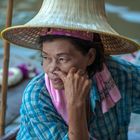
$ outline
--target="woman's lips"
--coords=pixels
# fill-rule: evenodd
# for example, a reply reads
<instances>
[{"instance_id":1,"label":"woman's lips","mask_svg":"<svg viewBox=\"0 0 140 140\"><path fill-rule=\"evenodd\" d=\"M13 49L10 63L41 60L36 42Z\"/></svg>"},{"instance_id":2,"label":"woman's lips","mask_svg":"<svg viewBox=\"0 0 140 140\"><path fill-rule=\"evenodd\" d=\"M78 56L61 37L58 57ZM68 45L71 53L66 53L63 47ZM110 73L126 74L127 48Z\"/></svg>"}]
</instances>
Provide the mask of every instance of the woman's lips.
<instances>
[{"instance_id":1,"label":"woman's lips","mask_svg":"<svg viewBox=\"0 0 140 140\"><path fill-rule=\"evenodd\" d=\"M62 80L58 78L56 79L51 79L51 81L55 84L62 83Z\"/></svg>"}]
</instances>

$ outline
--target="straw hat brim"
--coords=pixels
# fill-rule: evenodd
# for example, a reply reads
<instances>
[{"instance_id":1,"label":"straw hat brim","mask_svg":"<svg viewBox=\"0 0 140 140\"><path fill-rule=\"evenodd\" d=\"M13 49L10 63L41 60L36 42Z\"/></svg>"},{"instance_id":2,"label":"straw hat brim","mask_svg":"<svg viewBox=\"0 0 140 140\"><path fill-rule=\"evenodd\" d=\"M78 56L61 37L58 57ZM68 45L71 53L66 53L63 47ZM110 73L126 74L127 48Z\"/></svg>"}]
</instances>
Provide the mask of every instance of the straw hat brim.
<instances>
[{"instance_id":1,"label":"straw hat brim","mask_svg":"<svg viewBox=\"0 0 140 140\"><path fill-rule=\"evenodd\" d=\"M22 46L28 48L40 50L41 48L39 43L38 40L42 30L45 28L50 28L48 27L33 27L22 25L18 26L15 26L7 28L1 32L2 37L8 41L8 42L13 43L17 45ZM124 54L128 53L132 53L140 49L140 45L133 41L121 35L117 35L117 34L103 32L95 30L90 30L92 29L87 30L87 28L85 31L96 33L98 33L100 36L104 47L105 53L105 54L110 55ZM68 29L73 30L79 30L84 31L84 29L75 29L67 28ZM67 29L64 27L52 27L55 28L62 28Z\"/></svg>"}]
</instances>

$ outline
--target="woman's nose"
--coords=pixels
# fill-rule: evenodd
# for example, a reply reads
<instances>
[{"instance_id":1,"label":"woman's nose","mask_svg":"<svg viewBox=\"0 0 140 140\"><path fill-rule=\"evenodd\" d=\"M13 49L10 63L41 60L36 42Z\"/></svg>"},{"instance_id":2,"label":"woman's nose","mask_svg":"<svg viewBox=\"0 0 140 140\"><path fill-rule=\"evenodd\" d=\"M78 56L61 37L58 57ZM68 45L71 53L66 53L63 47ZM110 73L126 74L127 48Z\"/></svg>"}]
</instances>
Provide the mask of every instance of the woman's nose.
<instances>
[{"instance_id":1,"label":"woman's nose","mask_svg":"<svg viewBox=\"0 0 140 140\"><path fill-rule=\"evenodd\" d=\"M49 72L53 73L54 71L59 70L59 69L58 65L56 61L53 61L49 64L48 69L49 67Z\"/></svg>"}]
</instances>

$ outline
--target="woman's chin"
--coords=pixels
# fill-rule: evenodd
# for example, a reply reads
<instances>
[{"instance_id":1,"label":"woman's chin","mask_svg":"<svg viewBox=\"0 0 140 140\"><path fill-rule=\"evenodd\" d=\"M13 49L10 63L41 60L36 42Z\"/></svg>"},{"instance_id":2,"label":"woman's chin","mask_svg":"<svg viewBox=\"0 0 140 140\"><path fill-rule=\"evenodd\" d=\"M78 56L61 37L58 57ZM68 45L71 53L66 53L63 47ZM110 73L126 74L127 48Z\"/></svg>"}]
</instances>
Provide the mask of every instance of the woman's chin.
<instances>
[{"instance_id":1,"label":"woman's chin","mask_svg":"<svg viewBox=\"0 0 140 140\"><path fill-rule=\"evenodd\" d=\"M64 89L64 85L62 84L53 84L53 87L58 90L63 90Z\"/></svg>"}]
</instances>

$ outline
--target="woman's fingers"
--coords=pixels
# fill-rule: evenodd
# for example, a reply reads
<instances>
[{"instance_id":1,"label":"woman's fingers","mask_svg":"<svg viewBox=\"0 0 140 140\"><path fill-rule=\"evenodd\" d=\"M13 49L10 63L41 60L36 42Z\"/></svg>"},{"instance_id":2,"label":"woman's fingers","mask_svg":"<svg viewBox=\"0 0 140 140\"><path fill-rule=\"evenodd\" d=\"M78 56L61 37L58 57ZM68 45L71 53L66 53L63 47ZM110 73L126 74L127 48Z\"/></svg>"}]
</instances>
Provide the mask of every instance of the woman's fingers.
<instances>
[{"instance_id":1,"label":"woman's fingers","mask_svg":"<svg viewBox=\"0 0 140 140\"><path fill-rule=\"evenodd\" d=\"M70 76L75 74L77 70L75 67L73 67L69 70L68 75L70 75Z\"/></svg>"},{"instance_id":2,"label":"woman's fingers","mask_svg":"<svg viewBox=\"0 0 140 140\"><path fill-rule=\"evenodd\" d=\"M65 80L67 75L63 72L61 71L56 71L55 73L56 73L64 83Z\"/></svg>"},{"instance_id":3,"label":"woman's fingers","mask_svg":"<svg viewBox=\"0 0 140 140\"><path fill-rule=\"evenodd\" d=\"M84 95L82 96L86 98L89 92L92 82L91 80L87 79L85 79L84 83L83 81L82 92L86 94L82 94Z\"/></svg>"},{"instance_id":4,"label":"woman's fingers","mask_svg":"<svg viewBox=\"0 0 140 140\"><path fill-rule=\"evenodd\" d=\"M67 77L72 77L72 74L73 76L76 71L77 71L75 67L73 67L69 70L68 75L65 73L61 71L55 71L55 74L57 74L63 82L65 81Z\"/></svg>"},{"instance_id":5,"label":"woman's fingers","mask_svg":"<svg viewBox=\"0 0 140 140\"><path fill-rule=\"evenodd\" d=\"M80 76L81 76L85 79L89 79L89 77L86 71L82 69L80 69L75 73L78 74Z\"/></svg>"},{"instance_id":6,"label":"woman's fingers","mask_svg":"<svg viewBox=\"0 0 140 140\"><path fill-rule=\"evenodd\" d=\"M85 75L86 72L84 70L80 69L75 73L81 76Z\"/></svg>"},{"instance_id":7,"label":"woman's fingers","mask_svg":"<svg viewBox=\"0 0 140 140\"><path fill-rule=\"evenodd\" d=\"M90 81L87 75L86 71L82 70L83 69L78 69L74 67L72 67L69 71L68 73L64 73L63 71L59 71L55 72L60 78L63 81L65 92L67 102L69 102L69 104L73 104L73 103L77 104L82 101L83 103L87 97L88 94L90 89Z\"/></svg>"}]
</instances>

